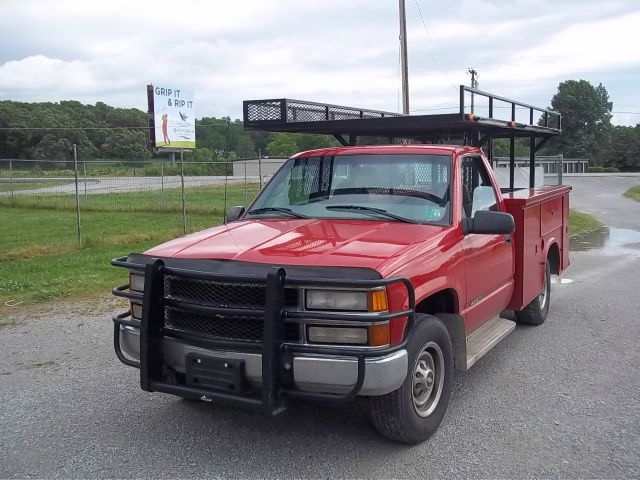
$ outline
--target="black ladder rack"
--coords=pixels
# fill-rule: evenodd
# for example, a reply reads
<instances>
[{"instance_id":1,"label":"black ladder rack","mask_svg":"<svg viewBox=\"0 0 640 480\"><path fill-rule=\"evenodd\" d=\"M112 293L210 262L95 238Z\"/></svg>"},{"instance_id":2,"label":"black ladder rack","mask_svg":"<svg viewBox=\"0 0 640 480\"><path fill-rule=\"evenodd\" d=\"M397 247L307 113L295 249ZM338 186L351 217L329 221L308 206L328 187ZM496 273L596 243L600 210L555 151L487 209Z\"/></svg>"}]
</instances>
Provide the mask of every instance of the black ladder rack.
<instances>
[{"instance_id":1,"label":"black ladder rack","mask_svg":"<svg viewBox=\"0 0 640 480\"><path fill-rule=\"evenodd\" d=\"M478 146L488 145L488 156L492 157L492 139L508 137L511 141L511 169L515 167L514 138L530 138L530 186L534 186L535 153L551 138L561 133L561 115L557 112L460 85L459 90L459 111L454 113L410 115L282 98L278 99L248 100L243 102L244 129L277 132L326 134L334 136L343 146L367 142L363 137L387 137L392 144L395 138L409 139L424 143L455 143ZM482 108L483 116L472 113L473 102L482 99L487 102L487 107ZM517 110L529 113L525 121L517 121ZM498 108L507 109L507 117L496 115ZM471 102L466 102L467 93L472 98ZM513 189L513 172L510 185Z\"/></svg>"}]
</instances>

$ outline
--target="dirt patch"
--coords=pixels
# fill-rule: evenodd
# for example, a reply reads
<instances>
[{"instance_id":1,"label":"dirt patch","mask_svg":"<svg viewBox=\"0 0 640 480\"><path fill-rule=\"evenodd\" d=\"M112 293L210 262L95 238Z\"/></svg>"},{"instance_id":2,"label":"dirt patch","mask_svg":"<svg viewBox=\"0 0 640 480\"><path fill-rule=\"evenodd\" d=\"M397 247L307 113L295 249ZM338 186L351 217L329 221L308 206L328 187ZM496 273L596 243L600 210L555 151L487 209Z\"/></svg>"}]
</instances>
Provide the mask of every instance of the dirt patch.
<instances>
[{"instance_id":1,"label":"dirt patch","mask_svg":"<svg viewBox=\"0 0 640 480\"><path fill-rule=\"evenodd\" d=\"M102 294L98 296L85 298L63 299L58 299L40 303L11 305L13 304L0 304L0 328L13 326L27 322L54 316L65 315L75 318L81 317L83 315L89 315L93 316L103 314L109 314L114 311L127 308L127 302L122 299L114 297L109 294Z\"/></svg>"}]
</instances>

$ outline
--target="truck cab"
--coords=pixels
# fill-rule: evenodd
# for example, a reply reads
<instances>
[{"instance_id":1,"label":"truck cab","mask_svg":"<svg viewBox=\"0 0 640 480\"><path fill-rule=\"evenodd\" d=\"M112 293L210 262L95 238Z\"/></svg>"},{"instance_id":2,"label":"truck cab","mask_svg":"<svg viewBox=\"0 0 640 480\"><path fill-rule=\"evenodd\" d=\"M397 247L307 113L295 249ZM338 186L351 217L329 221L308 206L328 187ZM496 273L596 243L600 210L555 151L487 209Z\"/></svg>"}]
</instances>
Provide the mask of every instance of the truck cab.
<instances>
[{"instance_id":1,"label":"truck cab","mask_svg":"<svg viewBox=\"0 0 640 480\"><path fill-rule=\"evenodd\" d=\"M113 292L130 300L131 310L114 316L114 346L120 361L140 369L141 388L209 402L229 404L275 415L298 397L346 401L359 397L373 426L385 437L407 443L420 443L435 431L445 415L456 370L466 370L515 328L516 323L500 315L507 309L514 310L517 323L540 324L547 318L550 301L550 274L560 274L568 265L568 186L502 190L496 183L489 161L479 146L412 145L346 146L299 153L286 161L249 206L232 207L225 224L173 240L142 253L116 259L111 263L129 269L130 280Z\"/></svg>"}]
</instances>

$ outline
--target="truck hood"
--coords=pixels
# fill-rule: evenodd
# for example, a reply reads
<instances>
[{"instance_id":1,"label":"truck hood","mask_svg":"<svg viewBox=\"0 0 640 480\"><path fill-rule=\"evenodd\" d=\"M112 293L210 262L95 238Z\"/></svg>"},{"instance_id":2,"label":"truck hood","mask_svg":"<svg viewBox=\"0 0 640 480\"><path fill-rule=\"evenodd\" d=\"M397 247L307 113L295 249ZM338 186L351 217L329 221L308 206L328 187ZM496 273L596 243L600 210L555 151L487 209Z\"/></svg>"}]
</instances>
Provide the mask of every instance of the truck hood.
<instances>
[{"instance_id":1,"label":"truck hood","mask_svg":"<svg viewBox=\"0 0 640 480\"><path fill-rule=\"evenodd\" d=\"M394 222L326 219L278 219L241 220L185 236L154 247L145 253L152 256L197 259L218 259L282 265L366 267L374 269L384 262L396 257L416 244L444 233L445 229L441 227Z\"/></svg>"}]
</instances>

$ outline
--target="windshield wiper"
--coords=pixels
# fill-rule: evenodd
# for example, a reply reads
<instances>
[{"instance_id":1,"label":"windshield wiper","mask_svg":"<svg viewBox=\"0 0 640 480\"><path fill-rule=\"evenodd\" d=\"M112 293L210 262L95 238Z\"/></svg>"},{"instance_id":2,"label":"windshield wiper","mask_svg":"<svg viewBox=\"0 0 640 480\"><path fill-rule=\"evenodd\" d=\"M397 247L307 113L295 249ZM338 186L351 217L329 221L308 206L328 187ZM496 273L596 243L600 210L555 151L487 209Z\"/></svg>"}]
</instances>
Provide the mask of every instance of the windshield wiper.
<instances>
[{"instance_id":1,"label":"windshield wiper","mask_svg":"<svg viewBox=\"0 0 640 480\"><path fill-rule=\"evenodd\" d=\"M301 214L294 211L288 208L278 207L264 207L260 208L253 209L248 211L247 214L259 214L271 212L277 212L287 214L293 217L300 218L311 218L306 215Z\"/></svg>"},{"instance_id":2,"label":"windshield wiper","mask_svg":"<svg viewBox=\"0 0 640 480\"><path fill-rule=\"evenodd\" d=\"M331 205L324 208L331 210L353 210L360 211L366 214L371 213L383 216L403 222L417 224L421 223L415 220L400 216L391 213L386 210L377 208L358 205Z\"/></svg>"}]
</instances>

